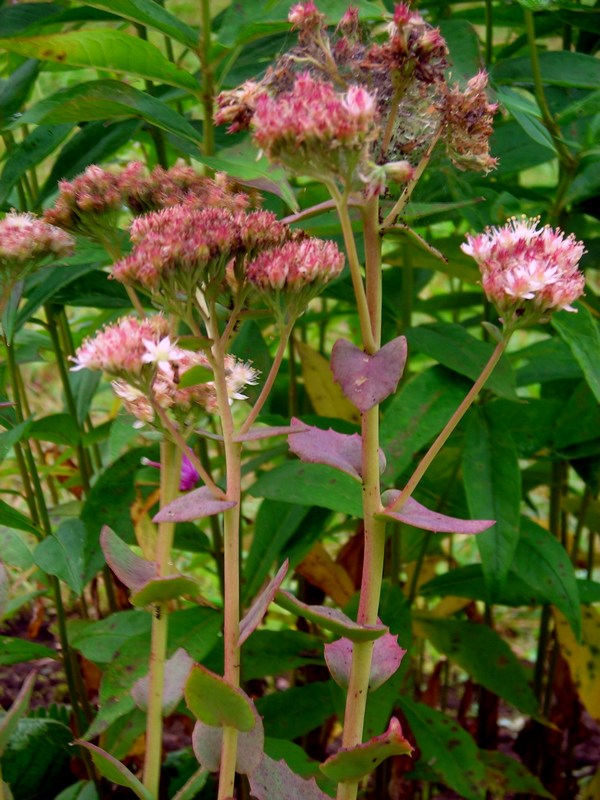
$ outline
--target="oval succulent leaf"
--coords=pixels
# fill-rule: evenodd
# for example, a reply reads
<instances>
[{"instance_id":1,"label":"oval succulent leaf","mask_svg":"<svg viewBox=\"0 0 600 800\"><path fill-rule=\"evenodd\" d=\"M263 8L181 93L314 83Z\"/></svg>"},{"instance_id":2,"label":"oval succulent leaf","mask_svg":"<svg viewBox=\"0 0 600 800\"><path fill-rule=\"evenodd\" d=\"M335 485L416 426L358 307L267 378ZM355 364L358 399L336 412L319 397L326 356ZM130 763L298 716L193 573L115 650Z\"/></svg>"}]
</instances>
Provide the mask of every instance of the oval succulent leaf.
<instances>
[{"instance_id":1,"label":"oval succulent leaf","mask_svg":"<svg viewBox=\"0 0 600 800\"><path fill-rule=\"evenodd\" d=\"M194 663L192 657L182 648L178 648L173 655L165 664L165 676L163 690L163 716L167 717L174 712L183 696L185 684ZM146 675L135 682L132 688L131 693L136 704L141 710L146 711L148 707L149 675Z\"/></svg>"},{"instance_id":2,"label":"oval succulent leaf","mask_svg":"<svg viewBox=\"0 0 600 800\"><path fill-rule=\"evenodd\" d=\"M398 636L387 633L375 641L373 651L369 684L369 691L374 691L382 685L397 671L403 658L407 651L398 645ZM341 688L348 689L353 651L353 642L344 637L324 646L326 664L333 678Z\"/></svg>"},{"instance_id":3,"label":"oval succulent leaf","mask_svg":"<svg viewBox=\"0 0 600 800\"><path fill-rule=\"evenodd\" d=\"M100 542L107 564L119 579L133 592L137 592L146 584L157 576L157 566L155 562L150 562L134 554L128 546L107 526L103 526L100 536Z\"/></svg>"},{"instance_id":4,"label":"oval succulent leaf","mask_svg":"<svg viewBox=\"0 0 600 800\"><path fill-rule=\"evenodd\" d=\"M349 618L341 610L319 605L309 605L301 602L288 592L284 591L278 591L275 597L275 602L279 605L297 616L303 617L340 636L344 636L353 641L361 642L374 640L379 638L389 631L385 625L360 625Z\"/></svg>"},{"instance_id":5,"label":"oval succulent leaf","mask_svg":"<svg viewBox=\"0 0 600 800\"><path fill-rule=\"evenodd\" d=\"M192 737L192 744L194 753L200 765L210 772L218 772L221 764L221 750L224 730L220 727L210 726L198 720L195 725ZM236 772L243 774L251 774L259 765L264 755L264 727L261 718L252 702L252 708L255 720L255 726L250 732L239 732L236 761Z\"/></svg>"},{"instance_id":6,"label":"oval succulent leaf","mask_svg":"<svg viewBox=\"0 0 600 800\"><path fill-rule=\"evenodd\" d=\"M196 664L189 675L185 688L185 697L188 707L197 718L206 724L214 727L229 726L243 732L252 731L255 726L255 718L251 701L243 691L233 686L220 676L208 670L201 665Z\"/></svg>"},{"instance_id":7,"label":"oval succulent leaf","mask_svg":"<svg viewBox=\"0 0 600 800\"><path fill-rule=\"evenodd\" d=\"M153 521L157 523L166 522L183 522L192 521L207 516L215 515L234 507L237 504L233 501L220 500L215 498L208 486L203 486L185 494L165 506L154 516Z\"/></svg>"},{"instance_id":8,"label":"oval succulent leaf","mask_svg":"<svg viewBox=\"0 0 600 800\"><path fill-rule=\"evenodd\" d=\"M401 725L397 718L392 717L387 731L383 734L355 747L341 749L335 754L327 759L320 767L321 771L328 777L337 782L352 782L357 781L367 775L379 764L388 757L396 755L410 755L413 748L403 735Z\"/></svg>"},{"instance_id":9,"label":"oval succulent leaf","mask_svg":"<svg viewBox=\"0 0 600 800\"><path fill-rule=\"evenodd\" d=\"M268 608L285 577L289 566L289 560L286 559L275 576L264 589L256 598L248 611L240 622L238 645L240 647L258 626L267 612Z\"/></svg>"},{"instance_id":10,"label":"oval succulent leaf","mask_svg":"<svg viewBox=\"0 0 600 800\"><path fill-rule=\"evenodd\" d=\"M393 394L403 373L407 355L406 338L401 336L389 342L376 353L371 356L346 340L338 340L333 347L331 359L331 366L336 382L340 385L345 396L363 413Z\"/></svg>"}]
</instances>

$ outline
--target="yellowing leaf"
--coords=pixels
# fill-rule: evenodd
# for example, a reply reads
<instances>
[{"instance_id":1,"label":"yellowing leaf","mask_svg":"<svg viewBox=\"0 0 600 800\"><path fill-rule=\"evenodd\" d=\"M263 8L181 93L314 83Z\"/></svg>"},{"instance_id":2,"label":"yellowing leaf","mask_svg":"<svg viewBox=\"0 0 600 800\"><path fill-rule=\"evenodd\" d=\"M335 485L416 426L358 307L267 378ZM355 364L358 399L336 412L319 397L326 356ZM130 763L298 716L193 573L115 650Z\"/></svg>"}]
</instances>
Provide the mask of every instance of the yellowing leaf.
<instances>
[{"instance_id":1,"label":"yellowing leaf","mask_svg":"<svg viewBox=\"0 0 600 800\"><path fill-rule=\"evenodd\" d=\"M336 564L322 545L318 542L312 548L305 558L296 568L296 572L305 578L308 582L322 590L340 606L344 606L351 598L355 591L354 585L347 571L341 565Z\"/></svg>"},{"instance_id":2,"label":"yellowing leaf","mask_svg":"<svg viewBox=\"0 0 600 800\"><path fill-rule=\"evenodd\" d=\"M595 720L600 720L600 693L598 689L600 682L600 613L592 606L582 606L582 639L580 643L576 640L569 624L563 615L553 608L556 623L558 638L562 653L568 663L572 678L578 690L580 698L586 709Z\"/></svg>"},{"instance_id":3,"label":"yellowing leaf","mask_svg":"<svg viewBox=\"0 0 600 800\"><path fill-rule=\"evenodd\" d=\"M302 373L307 393L316 412L322 416L341 419L356 423L360 422L360 412L344 395L340 387L334 380L328 361L321 355L304 342L295 342L295 346L300 358L302 366Z\"/></svg>"},{"instance_id":4,"label":"yellowing leaf","mask_svg":"<svg viewBox=\"0 0 600 800\"><path fill-rule=\"evenodd\" d=\"M137 542L141 549L143 557L148 560L153 561L155 557L157 533L157 527L152 522L148 512L150 508L156 504L160 498L160 490L158 489L153 492L145 499L138 497L131 506L130 512Z\"/></svg>"}]
</instances>

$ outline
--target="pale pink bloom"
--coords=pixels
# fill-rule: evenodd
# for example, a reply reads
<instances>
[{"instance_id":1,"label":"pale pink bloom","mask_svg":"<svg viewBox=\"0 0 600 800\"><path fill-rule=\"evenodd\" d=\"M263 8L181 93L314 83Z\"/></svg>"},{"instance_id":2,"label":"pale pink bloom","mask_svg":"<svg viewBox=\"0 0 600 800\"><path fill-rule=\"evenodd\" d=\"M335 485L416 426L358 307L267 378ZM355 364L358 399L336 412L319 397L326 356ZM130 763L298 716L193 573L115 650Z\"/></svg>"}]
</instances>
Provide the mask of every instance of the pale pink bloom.
<instances>
[{"instance_id":1,"label":"pale pink bloom","mask_svg":"<svg viewBox=\"0 0 600 800\"><path fill-rule=\"evenodd\" d=\"M252 367L250 363L235 359L235 357L227 355L226 358L225 367L226 381L230 403L234 400L242 400L247 399L247 395L243 394L241 390L246 386L256 385L258 383L259 371Z\"/></svg>"},{"instance_id":2,"label":"pale pink bloom","mask_svg":"<svg viewBox=\"0 0 600 800\"><path fill-rule=\"evenodd\" d=\"M53 208L46 211L43 217L46 221L69 231L82 233L95 238L104 231L113 226L122 207L123 201L118 175L107 171L97 165L90 165L82 174L70 181L59 181L59 194Z\"/></svg>"},{"instance_id":3,"label":"pale pink bloom","mask_svg":"<svg viewBox=\"0 0 600 800\"><path fill-rule=\"evenodd\" d=\"M170 337L166 336L157 342L146 339L142 341L147 350L142 357L143 363L155 363L159 369L166 370L170 362L176 361L179 355L180 351L175 344L171 342Z\"/></svg>"},{"instance_id":4,"label":"pale pink bloom","mask_svg":"<svg viewBox=\"0 0 600 800\"><path fill-rule=\"evenodd\" d=\"M73 238L62 230L28 213L20 213L12 211L0 220L0 275L10 280L18 279L27 271L37 266L45 260L62 258L72 254L75 244Z\"/></svg>"},{"instance_id":5,"label":"pale pink bloom","mask_svg":"<svg viewBox=\"0 0 600 800\"><path fill-rule=\"evenodd\" d=\"M313 0L306 0L308 1L298 3L292 6L288 14L288 20L295 28L309 30L320 27L326 15L319 12Z\"/></svg>"},{"instance_id":6,"label":"pale pink bloom","mask_svg":"<svg viewBox=\"0 0 600 800\"><path fill-rule=\"evenodd\" d=\"M280 247L264 252L249 265L247 271L248 280L265 294L276 292L299 293L311 286L315 294L324 286L340 274L344 264L344 256L334 243L313 238L309 238L295 242L289 242Z\"/></svg>"},{"instance_id":7,"label":"pale pink bloom","mask_svg":"<svg viewBox=\"0 0 600 800\"><path fill-rule=\"evenodd\" d=\"M482 273L482 285L488 298L500 311L507 325L526 324L546 320L552 312L560 310L574 311L572 304L584 291L585 278L578 268L579 262L585 251L583 243L577 241L573 235L565 236L561 229L553 229L549 226L538 228L539 218L529 219L523 217L519 219L514 218L502 227L489 228L483 233L476 236L467 235L467 243L462 245L462 250L476 260Z\"/></svg>"},{"instance_id":8,"label":"pale pink bloom","mask_svg":"<svg viewBox=\"0 0 600 800\"><path fill-rule=\"evenodd\" d=\"M140 428L145 424L154 422L154 411L148 397L140 390L121 380L114 380L112 384L113 391L121 400L126 411L136 417L135 428Z\"/></svg>"}]
</instances>

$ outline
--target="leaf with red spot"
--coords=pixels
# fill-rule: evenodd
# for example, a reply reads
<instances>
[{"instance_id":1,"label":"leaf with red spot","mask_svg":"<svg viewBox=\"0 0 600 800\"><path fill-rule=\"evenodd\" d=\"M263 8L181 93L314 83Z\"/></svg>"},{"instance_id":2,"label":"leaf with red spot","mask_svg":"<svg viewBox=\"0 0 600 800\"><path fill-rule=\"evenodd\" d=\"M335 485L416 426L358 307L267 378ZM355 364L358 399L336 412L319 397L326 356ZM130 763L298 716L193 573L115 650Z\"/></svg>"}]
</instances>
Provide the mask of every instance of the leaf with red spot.
<instances>
[{"instance_id":1,"label":"leaf with red spot","mask_svg":"<svg viewBox=\"0 0 600 800\"><path fill-rule=\"evenodd\" d=\"M398 645L398 636L387 632L384 636L374 642L369 683L369 691L374 691L386 682L397 671L403 658L407 651ZM348 689L353 651L353 644L351 640L345 637L324 646L326 664L333 678L341 688Z\"/></svg>"},{"instance_id":2,"label":"leaf with red spot","mask_svg":"<svg viewBox=\"0 0 600 800\"><path fill-rule=\"evenodd\" d=\"M387 731L383 734L355 747L349 748L342 748L336 753L328 758L320 767L321 771L328 777L337 782L357 782L367 775L387 757L399 755L410 755L413 748L403 735L401 725L397 718L392 717Z\"/></svg>"},{"instance_id":3,"label":"leaf with red spot","mask_svg":"<svg viewBox=\"0 0 600 800\"><path fill-rule=\"evenodd\" d=\"M235 501L222 500L215 498L209 487L203 486L176 499L164 507L154 516L153 521L157 523L166 522L183 522L192 521L204 517L218 514L235 506Z\"/></svg>"},{"instance_id":4,"label":"leaf with red spot","mask_svg":"<svg viewBox=\"0 0 600 800\"><path fill-rule=\"evenodd\" d=\"M431 510L411 498L406 501L399 511L389 510L400 494L400 490L388 490L382 496L382 502L385 507L378 516L387 519L392 519L419 528L439 533L448 533L477 534L482 532L495 524L495 520L465 520L448 516Z\"/></svg>"},{"instance_id":5,"label":"leaf with red spot","mask_svg":"<svg viewBox=\"0 0 600 800\"><path fill-rule=\"evenodd\" d=\"M358 433L350 435L340 433L331 429L325 430L317 427L305 425L294 417L291 421L292 427L303 426L300 430L290 437L288 442L291 451L300 458L303 462L324 464L335 467L345 472L360 481L362 477L362 438ZM379 450L380 472L384 472L386 465L384 454Z\"/></svg>"},{"instance_id":6,"label":"leaf with red spot","mask_svg":"<svg viewBox=\"0 0 600 800\"><path fill-rule=\"evenodd\" d=\"M331 359L331 367L335 379L348 399L363 413L393 394L403 373L407 356L407 346L405 337L401 336L389 342L376 353L371 356L346 340L338 340L333 347Z\"/></svg>"}]
</instances>

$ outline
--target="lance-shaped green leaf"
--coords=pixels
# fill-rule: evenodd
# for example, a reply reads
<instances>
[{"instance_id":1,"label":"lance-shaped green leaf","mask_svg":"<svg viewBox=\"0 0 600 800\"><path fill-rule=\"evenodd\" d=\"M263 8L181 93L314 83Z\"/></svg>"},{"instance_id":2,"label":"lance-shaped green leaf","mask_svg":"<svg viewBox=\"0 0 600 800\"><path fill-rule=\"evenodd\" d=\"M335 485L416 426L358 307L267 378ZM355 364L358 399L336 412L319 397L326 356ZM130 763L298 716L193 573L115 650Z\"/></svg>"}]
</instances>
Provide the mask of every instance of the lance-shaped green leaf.
<instances>
[{"instance_id":1,"label":"lance-shaped green leaf","mask_svg":"<svg viewBox=\"0 0 600 800\"><path fill-rule=\"evenodd\" d=\"M192 521L204 517L218 514L235 506L235 501L222 500L215 498L209 487L203 486L185 494L166 505L152 518L155 523L168 522L181 522Z\"/></svg>"},{"instance_id":2,"label":"lance-shaped green leaf","mask_svg":"<svg viewBox=\"0 0 600 800\"><path fill-rule=\"evenodd\" d=\"M89 751L93 762L101 775L113 783L126 787L132 791L141 800L153 800L153 795L128 768L110 754L94 744L80 740L76 740L75 743Z\"/></svg>"},{"instance_id":3,"label":"lance-shaped green leaf","mask_svg":"<svg viewBox=\"0 0 600 800\"><path fill-rule=\"evenodd\" d=\"M276 761L266 755L264 755L259 767L248 776L252 795L257 800L304 800L330 800L328 796L318 787L314 778L307 780L294 773L283 759Z\"/></svg>"},{"instance_id":4,"label":"lance-shaped green leaf","mask_svg":"<svg viewBox=\"0 0 600 800\"><path fill-rule=\"evenodd\" d=\"M181 699L183 698L185 685L194 663L190 655L182 648L178 648L171 658L167 659L165 666L165 675L163 689L163 700L162 705L164 718L168 716L174 712ZM136 681L132 688L131 693L136 704L142 711L147 711L148 705L148 697L150 685L149 674Z\"/></svg>"},{"instance_id":5,"label":"lance-shaped green leaf","mask_svg":"<svg viewBox=\"0 0 600 800\"><path fill-rule=\"evenodd\" d=\"M392 717L387 731L383 734L355 747L349 748L342 748L336 753L328 758L320 767L321 771L328 777L337 782L351 782L358 781L367 775L388 757L402 755L411 755L413 748L403 735L401 725L397 718Z\"/></svg>"},{"instance_id":6,"label":"lance-shaped green leaf","mask_svg":"<svg viewBox=\"0 0 600 800\"><path fill-rule=\"evenodd\" d=\"M336 382L340 385L345 396L363 413L381 402L395 391L403 373L407 355L406 338L401 336L389 342L373 355L367 354L350 342L340 339L334 345L331 357L331 367Z\"/></svg>"},{"instance_id":7,"label":"lance-shaped green leaf","mask_svg":"<svg viewBox=\"0 0 600 800\"><path fill-rule=\"evenodd\" d=\"M38 537L41 537L41 530L26 516L20 512L14 509L2 500L0 500L0 525L25 531L32 533Z\"/></svg>"},{"instance_id":8,"label":"lance-shaped green leaf","mask_svg":"<svg viewBox=\"0 0 600 800\"><path fill-rule=\"evenodd\" d=\"M288 443L291 451L304 462L325 464L334 467L343 471L360 481L362 477L362 437L358 434L344 434L330 429L326 430L313 426L307 426L298 419L292 418L291 423L292 429L297 428L297 432L289 438ZM386 469L386 461L383 452L379 450L380 474Z\"/></svg>"},{"instance_id":9,"label":"lance-shaped green leaf","mask_svg":"<svg viewBox=\"0 0 600 800\"><path fill-rule=\"evenodd\" d=\"M472 737L452 718L424 704L414 702L404 695L399 695L397 700L420 750L422 761L430 766L443 783L454 790L464 800L481 800L485 795L485 769L479 758L478 749Z\"/></svg>"},{"instance_id":10,"label":"lance-shaped green leaf","mask_svg":"<svg viewBox=\"0 0 600 800\"><path fill-rule=\"evenodd\" d=\"M243 732L253 731L255 724L255 719L252 702L242 690L232 685L222 677L197 664L192 670L188 678L185 688L185 699L190 710L201 722L214 727L232 727Z\"/></svg>"},{"instance_id":11,"label":"lance-shaped green leaf","mask_svg":"<svg viewBox=\"0 0 600 800\"><path fill-rule=\"evenodd\" d=\"M199 720L195 725L192 737L192 744L195 756L202 767L210 772L219 772L221 764L221 754L223 735L223 727L208 726ZM264 727L261 718L252 702L255 725L251 731L238 733L236 760L236 772L243 774L250 774L260 765L264 752Z\"/></svg>"},{"instance_id":12,"label":"lance-shaped green leaf","mask_svg":"<svg viewBox=\"0 0 600 800\"><path fill-rule=\"evenodd\" d=\"M23 639L12 637L0 636L0 665L10 665L40 658L57 658L57 652L45 646Z\"/></svg>"},{"instance_id":13,"label":"lance-shaped green leaf","mask_svg":"<svg viewBox=\"0 0 600 800\"><path fill-rule=\"evenodd\" d=\"M106 524L102 529L100 536L100 543L108 564L118 578L131 590L135 592L140 590L144 585L155 578L157 574L157 566L155 562L150 562L136 555L132 551Z\"/></svg>"},{"instance_id":14,"label":"lance-shaped green leaf","mask_svg":"<svg viewBox=\"0 0 600 800\"><path fill-rule=\"evenodd\" d=\"M284 579L289 566L289 561L286 559L274 577L254 601L248 611L240 622L238 645L240 647L258 626L267 612L269 606L273 600L277 591Z\"/></svg>"},{"instance_id":15,"label":"lance-shaped green leaf","mask_svg":"<svg viewBox=\"0 0 600 800\"><path fill-rule=\"evenodd\" d=\"M4 460L7 455L14 445L19 442L22 438L28 434L32 424L32 420L29 419L11 428L0 434L0 463Z\"/></svg>"},{"instance_id":16,"label":"lance-shaped green leaf","mask_svg":"<svg viewBox=\"0 0 600 800\"><path fill-rule=\"evenodd\" d=\"M27 711L37 674L35 671L31 671L24 681L19 692L8 710L0 719L0 757L1 757L11 736L15 730L19 720Z\"/></svg>"},{"instance_id":17,"label":"lance-shaped green leaf","mask_svg":"<svg viewBox=\"0 0 600 800\"><path fill-rule=\"evenodd\" d=\"M392 519L423 529L439 533L450 533L479 534L494 525L494 520L465 520L448 516L438 512L432 511L411 498L407 500L399 511L389 510L387 507L392 505L401 493L399 490L387 490L382 496L382 504L386 507L378 516L385 519Z\"/></svg>"},{"instance_id":18,"label":"lance-shaped green leaf","mask_svg":"<svg viewBox=\"0 0 600 800\"><path fill-rule=\"evenodd\" d=\"M102 120L113 117L140 117L150 124L175 135L192 144L190 152L194 152L201 139L200 134L186 119L160 100L117 80L98 80L79 84L59 90L27 110L12 126L31 123L45 124Z\"/></svg>"},{"instance_id":19,"label":"lance-shaped green leaf","mask_svg":"<svg viewBox=\"0 0 600 800\"><path fill-rule=\"evenodd\" d=\"M315 623L339 636L345 637L356 642L371 641L379 638L389 631L385 625L361 625L355 622L339 610L320 605L308 605L296 599L291 593L284 591L277 591L275 598L276 603L298 617L303 617Z\"/></svg>"},{"instance_id":20,"label":"lance-shaped green leaf","mask_svg":"<svg viewBox=\"0 0 600 800\"><path fill-rule=\"evenodd\" d=\"M524 713L536 719L540 719L538 702L529 685L529 677L522 668L517 658L507 643L491 628L485 625L459 620L430 618L423 615L414 619L418 632L428 638L437 650L446 655L464 669L476 681Z\"/></svg>"},{"instance_id":21,"label":"lance-shaped green leaf","mask_svg":"<svg viewBox=\"0 0 600 800\"><path fill-rule=\"evenodd\" d=\"M517 450L511 437L504 426L495 419L492 413L487 413L477 408L472 408L469 413L466 441L462 461L465 489L469 510L473 516L493 516L497 523L476 539L489 592L488 601L495 602L496 595L500 593L510 569L519 538L521 483Z\"/></svg>"},{"instance_id":22,"label":"lance-shaped green leaf","mask_svg":"<svg viewBox=\"0 0 600 800\"><path fill-rule=\"evenodd\" d=\"M270 426L255 428L251 428L247 433L234 436L234 441L238 442L255 441L282 435L294 435L301 432L309 430L310 426L306 425L298 420L294 421L298 424L293 424L289 426Z\"/></svg>"},{"instance_id":23,"label":"lance-shaped green leaf","mask_svg":"<svg viewBox=\"0 0 600 800\"><path fill-rule=\"evenodd\" d=\"M151 604L158 603L163 603L180 598L185 595L197 595L199 590L199 584L195 579L178 574L163 576L158 576L147 582L136 591L131 594L130 600L133 605L139 607L145 607Z\"/></svg>"},{"instance_id":24,"label":"lance-shaped green leaf","mask_svg":"<svg viewBox=\"0 0 600 800\"><path fill-rule=\"evenodd\" d=\"M205 785L209 775L208 771L200 767L173 796L171 800L195 800L195 799L200 791Z\"/></svg>"},{"instance_id":25,"label":"lance-shaped green leaf","mask_svg":"<svg viewBox=\"0 0 600 800\"><path fill-rule=\"evenodd\" d=\"M374 643L368 689L373 692L386 682L397 671L403 658L407 651L398 645L398 636L388 632ZM324 645L325 662L335 682L343 689L347 689L349 684L353 652L353 642L345 637Z\"/></svg>"},{"instance_id":26,"label":"lance-shaped green leaf","mask_svg":"<svg viewBox=\"0 0 600 800\"><path fill-rule=\"evenodd\" d=\"M33 553L33 561L47 574L56 576L67 584L71 590L77 594L81 594L86 584L103 566L102 555L98 550L96 542L92 541L84 524L78 519L66 519L54 533L48 536L39 543Z\"/></svg>"},{"instance_id":27,"label":"lance-shaped green leaf","mask_svg":"<svg viewBox=\"0 0 600 800\"><path fill-rule=\"evenodd\" d=\"M600 352L600 332L598 324L588 309L580 303L576 303L577 313L558 313L553 315L552 324L569 347L583 371L586 379L596 398L600 403L600 360L597 356Z\"/></svg>"},{"instance_id":28,"label":"lance-shaped green leaf","mask_svg":"<svg viewBox=\"0 0 600 800\"><path fill-rule=\"evenodd\" d=\"M0 47L28 58L32 58L80 67L90 67L103 71L123 73L165 83L197 93L199 88L197 80L189 73L177 67L164 56L158 48L146 41L118 30L104 29L75 31L30 37L13 37L6 39L0 39Z\"/></svg>"},{"instance_id":29,"label":"lance-shaped green leaf","mask_svg":"<svg viewBox=\"0 0 600 800\"><path fill-rule=\"evenodd\" d=\"M85 5L105 10L118 15L135 23L155 29L180 42L193 50L198 47L198 33L191 27L157 3L152 0L86 0Z\"/></svg>"}]
</instances>

